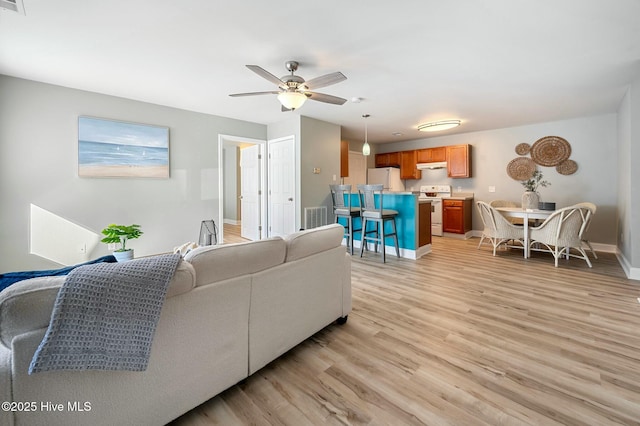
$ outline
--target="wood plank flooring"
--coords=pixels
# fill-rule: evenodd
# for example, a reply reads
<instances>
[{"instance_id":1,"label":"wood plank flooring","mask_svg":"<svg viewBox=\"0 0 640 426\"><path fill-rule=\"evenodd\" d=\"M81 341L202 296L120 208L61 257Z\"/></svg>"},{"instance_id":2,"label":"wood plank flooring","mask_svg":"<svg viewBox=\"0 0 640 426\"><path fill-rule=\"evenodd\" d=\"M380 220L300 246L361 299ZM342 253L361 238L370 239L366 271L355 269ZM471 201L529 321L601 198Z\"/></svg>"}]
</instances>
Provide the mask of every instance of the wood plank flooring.
<instances>
[{"instance_id":1,"label":"wood plank flooring","mask_svg":"<svg viewBox=\"0 0 640 426\"><path fill-rule=\"evenodd\" d=\"M404 425L558 425L589 425L640 424L640 303L640 282L627 280L614 255L600 252L591 269L581 259L562 260L555 269L552 256L533 252L532 259L524 260L520 250L501 250L493 258L489 244L477 250L478 239L462 240L434 238L433 252L414 262L389 256L383 265L379 256L352 257L353 310L344 326L332 324L247 379L172 422L172 425Z\"/></svg>"}]
</instances>

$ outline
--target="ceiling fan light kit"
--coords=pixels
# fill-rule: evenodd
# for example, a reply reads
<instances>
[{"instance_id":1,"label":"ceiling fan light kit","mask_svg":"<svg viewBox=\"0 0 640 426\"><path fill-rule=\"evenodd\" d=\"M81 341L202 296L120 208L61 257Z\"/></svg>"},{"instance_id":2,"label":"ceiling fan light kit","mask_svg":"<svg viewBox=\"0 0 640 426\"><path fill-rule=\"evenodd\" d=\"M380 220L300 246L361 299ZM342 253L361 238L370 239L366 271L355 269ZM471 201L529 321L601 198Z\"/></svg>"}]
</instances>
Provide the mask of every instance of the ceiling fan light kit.
<instances>
[{"instance_id":1,"label":"ceiling fan light kit","mask_svg":"<svg viewBox=\"0 0 640 426\"><path fill-rule=\"evenodd\" d=\"M324 75L307 81L303 78L294 74L299 65L297 61L287 61L284 66L291 74L279 78L257 65L245 65L251 70L268 81L277 85L280 90L276 91L253 92L230 94L231 97L252 96L270 94L276 94L278 99L281 103L284 111L294 110L301 107L308 98L312 100L331 104L342 105L346 102L346 99L322 93L311 91L319 88L329 86L340 82L347 79L341 72L336 72Z\"/></svg>"},{"instance_id":2,"label":"ceiling fan light kit","mask_svg":"<svg viewBox=\"0 0 640 426\"><path fill-rule=\"evenodd\" d=\"M305 102L307 98L304 94L294 91L283 92L279 93L277 97L281 104L286 108L290 110L294 110L300 108Z\"/></svg>"},{"instance_id":3,"label":"ceiling fan light kit","mask_svg":"<svg viewBox=\"0 0 640 426\"><path fill-rule=\"evenodd\" d=\"M418 130L425 132L431 132L447 130L458 126L461 124L461 120L443 120L441 121L431 122L423 124L418 125Z\"/></svg>"}]
</instances>

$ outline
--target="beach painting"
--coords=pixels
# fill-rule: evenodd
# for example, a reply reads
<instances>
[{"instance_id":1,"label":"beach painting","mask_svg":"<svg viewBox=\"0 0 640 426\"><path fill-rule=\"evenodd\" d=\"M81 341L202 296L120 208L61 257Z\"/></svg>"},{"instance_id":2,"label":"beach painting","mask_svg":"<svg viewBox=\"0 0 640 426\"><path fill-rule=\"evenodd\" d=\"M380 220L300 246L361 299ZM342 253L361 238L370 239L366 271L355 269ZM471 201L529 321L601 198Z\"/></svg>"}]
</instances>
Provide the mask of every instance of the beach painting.
<instances>
[{"instance_id":1,"label":"beach painting","mask_svg":"<svg viewBox=\"0 0 640 426\"><path fill-rule=\"evenodd\" d=\"M78 122L78 176L83 177L116 177L169 178L169 128L165 127L132 123L80 116Z\"/></svg>"}]
</instances>

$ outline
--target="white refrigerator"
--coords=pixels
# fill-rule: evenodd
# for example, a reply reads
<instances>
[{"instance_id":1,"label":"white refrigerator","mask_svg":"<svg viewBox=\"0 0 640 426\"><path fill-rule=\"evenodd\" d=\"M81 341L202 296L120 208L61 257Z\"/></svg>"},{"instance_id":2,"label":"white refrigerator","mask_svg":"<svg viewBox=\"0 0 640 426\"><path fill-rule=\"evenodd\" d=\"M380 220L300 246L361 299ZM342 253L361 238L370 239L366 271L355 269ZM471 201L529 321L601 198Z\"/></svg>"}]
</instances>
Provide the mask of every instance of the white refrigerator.
<instances>
[{"instance_id":1,"label":"white refrigerator","mask_svg":"<svg viewBox=\"0 0 640 426\"><path fill-rule=\"evenodd\" d=\"M400 171L398 168L388 167L383 168L372 168L368 169L368 184L383 184L384 190L391 191L405 191L405 187L403 182L400 177Z\"/></svg>"}]
</instances>

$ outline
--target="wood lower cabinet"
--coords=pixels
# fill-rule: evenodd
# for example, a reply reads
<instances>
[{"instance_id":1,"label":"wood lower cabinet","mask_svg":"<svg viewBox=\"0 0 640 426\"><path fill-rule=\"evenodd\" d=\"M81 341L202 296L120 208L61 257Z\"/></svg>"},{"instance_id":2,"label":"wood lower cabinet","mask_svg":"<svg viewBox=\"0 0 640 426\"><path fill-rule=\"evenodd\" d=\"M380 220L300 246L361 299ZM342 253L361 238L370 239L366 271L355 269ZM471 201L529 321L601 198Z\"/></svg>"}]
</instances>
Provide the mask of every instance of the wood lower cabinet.
<instances>
[{"instance_id":1,"label":"wood lower cabinet","mask_svg":"<svg viewBox=\"0 0 640 426\"><path fill-rule=\"evenodd\" d=\"M420 179L422 174L421 171L417 169L417 151L414 150L410 151L404 151L400 152L400 174L401 179Z\"/></svg>"},{"instance_id":2,"label":"wood lower cabinet","mask_svg":"<svg viewBox=\"0 0 640 426\"><path fill-rule=\"evenodd\" d=\"M393 152L391 153L384 153L375 155L375 167L400 167L400 152Z\"/></svg>"},{"instance_id":3,"label":"wood lower cabinet","mask_svg":"<svg viewBox=\"0 0 640 426\"><path fill-rule=\"evenodd\" d=\"M443 199L443 231L446 232L460 234L464 234L472 229L472 216L473 200L451 200Z\"/></svg>"},{"instance_id":4,"label":"wood lower cabinet","mask_svg":"<svg viewBox=\"0 0 640 426\"><path fill-rule=\"evenodd\" d=\"M468 145L462 145L446 146L446 156L448 177L453 178L467 178L471 177L471 147Z\"/></svg>"}]
</instances>

